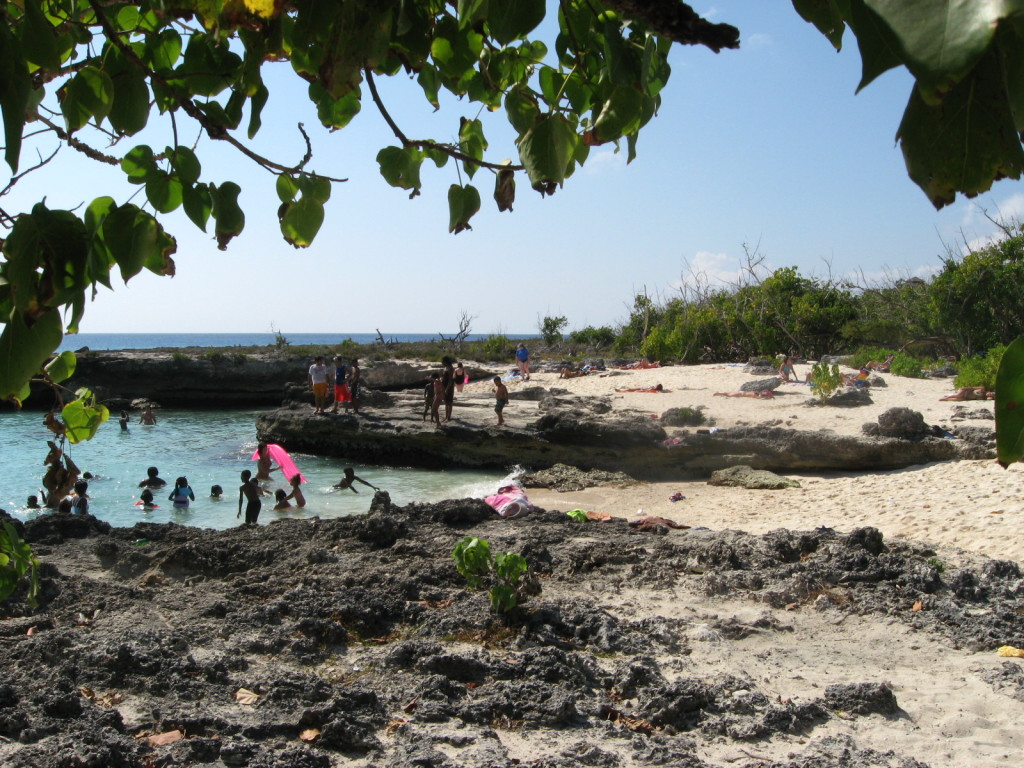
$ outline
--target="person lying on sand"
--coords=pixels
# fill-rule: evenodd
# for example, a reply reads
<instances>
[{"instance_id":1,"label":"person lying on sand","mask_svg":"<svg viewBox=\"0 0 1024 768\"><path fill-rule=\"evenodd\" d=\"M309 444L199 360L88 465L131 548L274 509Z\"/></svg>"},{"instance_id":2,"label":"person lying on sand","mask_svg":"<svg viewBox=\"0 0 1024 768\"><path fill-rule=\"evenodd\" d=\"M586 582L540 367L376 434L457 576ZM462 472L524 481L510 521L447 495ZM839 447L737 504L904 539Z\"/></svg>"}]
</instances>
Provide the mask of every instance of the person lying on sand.
<instances>
[{"instance_id":1,"label":"person lying on sand","mask_svg":"<svg viewBox=\"0 0 1024 768\"><path fill-rule=\"evenodd\" d=\"M667 393L671 390L665 390L662 384L658 383L652 387L642 388L616 388L615 391L619 393Z\"/></svg>"},{"instance_id":2,"label":"person lying on sand","mask_svg":"<svg viewBox=\"0 0 1024 768\"><path fill-rule=\"evenodd\" d=\"M716 392L713 396L736 397L745 397L761 399L772 399L776 394L770 390L763 390L761 391L749 391L727 392Z\"/></svg>"},{"instance_id":3,"label":"person lying on sand","mask_svg":"<svg viewBox=\"0 0 1024 768\"><path fill-rule=\"evenodd\" d=\"M895 354L889 354L882 362L872 361L868 362L864 367L870 370L881 372L889 372L892 363L895 357Z\"/></svg>"},{"instance_id":4,"label":"person lying on sand","mask_svg":"<svg viewBox=\"0 0 1024 768\"><path fill-rule=\"evenodd\" d=\"M993 400L995 397L995 392L988 389L984 386L976 387L962 387L956 393L939 398L940 401L959 401L982 400Z\"/></svg>"},{"instance_id":5,"label":"person lying on sand","mask_svg":"<svg viewBox=\"0 0 1024 768\"><path fill-rule=\"evenodd\" d=\"M586 376L588 372L584 370L577 370L567 367L562 367L558 378L566 379Z\"/></svg>"},{"instance_id":6,"label":"person lying on sand","mask_svg":"<svg viewBox=\"0 0 1024 768\"><path fill-rule=\"evenodd\" d=\"M621 370L632 370L643 369L660 368L661 366L660 361L649 362L646 360L640 360L635 362L620 366L615 367Z\"/></svg>"}]
</instances>

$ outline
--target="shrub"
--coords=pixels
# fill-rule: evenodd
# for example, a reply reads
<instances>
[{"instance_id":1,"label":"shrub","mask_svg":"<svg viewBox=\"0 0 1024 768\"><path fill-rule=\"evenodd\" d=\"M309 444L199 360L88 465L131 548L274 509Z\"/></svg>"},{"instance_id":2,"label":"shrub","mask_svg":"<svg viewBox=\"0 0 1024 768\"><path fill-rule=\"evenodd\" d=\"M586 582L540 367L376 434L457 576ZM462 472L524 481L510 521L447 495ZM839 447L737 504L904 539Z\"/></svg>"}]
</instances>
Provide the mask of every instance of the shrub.
<instances>
[{"instance_id":1,"label":"shrub","mask_svg":"<svg viewBox=\"0 0 1024 768\"><path fill-rule=\"evenodd\" d=\"M814 364L809 375L810 388L813 394L823 403L834 392L841 388L843 384L843 378L837 365L830 365L820 362Z\"/></svg>"},{"instance_id":2,"label":"shrub","mask_svg":"<svg viewBox=\"0 0 1024 768\"><path fill-rule=\"evenodd\" d=\"M183 352L179 351L174 351L171 356L173 361L177 363L184 363L191 362L190 356Z\"/></svg>"},{"instance_id":3,"label":"shrub","mask_svg":"<svg viewBox=\"0 0 1024 768\"><path fill-rule=\"evenodd\" d=\"M909 355L899 353L890 365L890 374L912 378L922 378L922 362L918 359Z\"/></svg>"},{"instance_id":4,"label":"shrub","mask_svg":"<svg viewBox=\"0 0 1024 768\"><path fill-rule=\"evenodd\" d=\"M451 552L458 571L466 580L471 589L479 589L486 583L492 583L489 592L492 609L498 613L507 613L515 608L524 598L523 589L523 578L528 570L527 562L521 555L514 553L498 553L491 555L489 541L475 537L464 537Z\"/></svg>"},{"instance_id":5,"label":"shrub","mask_svg":"<svg viewBox=\"0 0 1024 768\"><path fill-rule=\"evenodd\" d=\"M611 346L614 342L616 337L612 328L605 326L598 328L591 326L569 332L569 341L574 344L589 347L599 348Z\"/></svg>"},{"instance_id":6,"label":"shrub","mask_svg":"<svg viewBox=\"0 0 1024 768\"><path fill-rule=\"evenodd\" d=\"M248 361L248 357L245 353L237 352L231 354L230 358L232 363L238 365L244 364Z\"/></svg>"},{"instance_id":7,"label":"shrub","mask_svg":"<svg viewBox=\"0 0 1024 768\"><path fill-rule=\"evenodd\" d=\"M481 350L484 361L491 361L506 360L512 357L513 353L513 345L510 339L503 334L494 334L487 337L481 345Z\"/></svg>"},{"instance_id":8,"label":"shrub","mask_svg":"<svg viewBox=\"0 0 1024 768\"><path fill-rule=\"evenodd\" d=\"M208 360L214 365L220 365L226 363L228 359L227 355L223 351L217 350L207 350L203 355L204 358Z\"/></svg>"},{"instance_id":9,"label":"shrub","mask_svg":"<svg viewBox=\"0 0 1024 768\"><path fill-rule=\"evenodd\" d=\"M699 426L705 422L705 416L701 407L680 407L670 409L661 415L661 423L670 426Z\"/></svg>"},{"instance_id":10,"label":"shrub","mask_svg":"<svg viewBox=\"0 0 1024 768\"><path fill-rule=\"evenodd\" d=\"M555 345L562 340L562 331L568 323L567 318L563 316L553 317L549 316L545 316L540 323L540 330L545 345L550 347Z\"/></svg>"},{"instance_id":11,"label":"shrub","mask_svg":"<svg viewBox=\"0 0 1024 768\"><path fill-rule=\"evenodd\" d=\"M998 368L1006 349L1006 345L999 345L992 348L984 355L978 355L965 358L958 363L959 371L954 381L956 387L972 387L983 386L990 390L994 389Z\"/></svg>"}]
</instances>

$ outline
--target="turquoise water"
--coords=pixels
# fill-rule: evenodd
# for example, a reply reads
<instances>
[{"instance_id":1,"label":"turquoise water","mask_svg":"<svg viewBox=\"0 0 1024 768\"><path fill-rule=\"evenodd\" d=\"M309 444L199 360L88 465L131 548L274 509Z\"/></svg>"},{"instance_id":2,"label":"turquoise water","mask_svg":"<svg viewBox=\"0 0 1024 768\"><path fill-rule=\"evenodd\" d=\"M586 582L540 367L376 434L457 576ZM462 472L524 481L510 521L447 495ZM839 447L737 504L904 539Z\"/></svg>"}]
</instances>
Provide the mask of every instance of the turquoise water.
<instances>
[{"instance_id":1,"label":"turquoise water","mask_svg":"<svg viewBox=\"0 0 1024 768\"><path fill-rule=\"evenodd\" d=\"M115 417L103 425L93 440L67 447L68 453L80 469L101 477L89 485L90 512L113 525L126 528L139 521L172 522L191 526L222 529L237 525L239 476L243 469L256 470L251 457L255 449L255 411L188 411L160 410L156 427L132 423L127 434L121 431ZM388 492L393 502L402 505L415 501L436 501L447 498L480 497L493 493L503 483L501 473L463 470L433 471L361 465L354 461L294 453L292 457L308 481L302 488L308 504L303 510L273 511L273 498L265 496L259 522L263 524L286 517L336 517L367 512L374 490L357 483L358 493L330 488L341 479L344 466L353 466L356 475ZM24 509L28 494L39 494L50 432L43 426L41 412L0 413L0 443L3 447L0 463L0 507L22 519L48 513ZM168 484L162 492L154 492L159 508L146 512L134 505L140 491L138 484L149 466L157 466ZM175 510L167 499L177 476L186 475L197 499L187 510ZM224 487L224 501L214 501L208 497L213 483Z\"/></svg>"},{"instance_id":2,"label":"turquoise water","mask_svg":"<svg viewBox=\"0 0 1024 768\"><path fill-rule=\"evenodd\" d=\"M198 347L274 346L276 338L273 333L126 333L80 333L65 336L59 350L75 350L85 347L95 350L113 350ZM294 346L313 345L335 346L348 339L359 344L371 344L378 338L376 333L284 333L285 338ZM433 341L437 338L436 334L385 333L385 339L401 342ZM487 334L470 334L467 338L471 341L487 338ZM536 334L515 334L512 338L533 338Z\"/></svg>"}]
</instances>

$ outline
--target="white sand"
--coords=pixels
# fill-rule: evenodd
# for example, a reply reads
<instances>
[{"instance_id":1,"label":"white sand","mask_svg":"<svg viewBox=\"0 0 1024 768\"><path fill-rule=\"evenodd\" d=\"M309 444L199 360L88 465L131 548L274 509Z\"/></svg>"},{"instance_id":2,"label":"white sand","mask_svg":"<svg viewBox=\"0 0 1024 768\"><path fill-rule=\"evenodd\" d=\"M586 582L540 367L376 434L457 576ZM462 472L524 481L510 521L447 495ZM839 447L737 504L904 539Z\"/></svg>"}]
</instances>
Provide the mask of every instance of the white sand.
<instances>
[{"instance_id":1,"label":"white sand","mask_svg":"<svg viewBox=\"0 0 1024 768\"><path fill-rule=\"evenodd\" d=\"M899 536L943 546L949 545L1000 559L1024 560L1024 465L1003 470L993 461L960 461L917 466L895 471L872 473L791 474L802 487L777 491L758 491L710 486L703 480L682 479L666 483L644 483L622 488L600 487L570 494L531 489L530 500L543 508L567 510L577 508L634 518L638 509L689 525L758 533L778 528L807 529L824 526L845 530L872 524L887 537ZM956 409L992 412L992 401L942 402L938 398L956 391L951 380L913 379L880 373L888 386L871 388L872 405L847 408L808 406L811 394L807 385L783 384L773 400L715 397L713 393L739 391L740 385L755 378L737 366L699 365L628 371L611 371L565 380L552 373L535 373L529 382L511 382L510 391L533 385L563 389L580 396L612 395L613 407L657 415L672 407L704 406L709 426L722 428L770 423L797 429L833 431L838 434L860 435L862 424L873 421L888 408L903 406L922 412L926 423L951 427ZM536 414L512 400L504 415L511 426L534 419ZM669 393L615 393L615 389L649 387L660 383ZM490 382L474 382L466 387L466 394L485 395L491 388ZM994 428L992 420L965 420L959 423ZM797 374L804 379L811 366L797 365ZM674 504L668 500L677 491L687 498Z\"/></svg>"},{"instance_id":2,"label":"white sand","mask_svg":"<svg viewBox=\"0 0 1024 768\"><path fill-rule=\"evenodd\" d=\"M793 736L743 746L730 741L700 741L698 754L713 765L759 765L800 753L808 743L829 734L851 735L859 746L916 757L933 767L983 768L1021 765L1024 731L1018 726L1020 703L980 680L981 670L998 668L1005 660L992 651L976 653L950 648L943 639L914 631L899 619L857 615L827 608L803 607L791 612L701 595L681 584L673 594L643 588L612 593L587 581L588 597L612 613L636 619L652 615L683 618L692 629L693 653L665 661L677 675L704 677L743 669L764 692L795 701L814 699L832 682L889 681L905 714L900 717L835 718L807 738ZM984 557L1024 561L1024 465L1004 470L991 460L936 463L888 472L790 476L802 487L773 492L709 486L702 480L636 484L625 487L601 487L568 493L530 489L530 500L547 510L581 508L633 519L639 510L690 525L759 533L779 528L806 530L825 525L844 532L865 525L878 527L886 538L903 537L933 544L940 560L956 568ZM888 387L871 389L874 405L846 409L808 406L808 387L783 384L774 400L714 397L713 392L734 391L753 378L739 367L703 365L591 375L562 381L554 374L534 374L531 382L510 384L511 391L533 384L563 388L577 395L612 395L614 407L659 415L670 407L704 406L712 425L721 428L775 422L781 426L854 435L890 407L905 406L921 412L927 423L951 427L956 407L992 412L992 402L939 402L940 397L955 391L951 380L917 380L882 374ZM735 616L747 622L765 613L794 628L792 633L770 632L724 643L700 629L716 619ZM564 740L539 735L518 744L519 736L502 733L502 740L524 761L564 747ZM512 427L536 418L534 410L513 400L504 415ZM659 383L672 392L664 394L614 394L614 388L645 387ZM491 384L481 381L466 388L482 397ZM995 427L992 420L965 420L963 424ZM678 491L687 498L673 504L668 497ZM797 366L802 379L810 366Z\"/></svg>"}]
</instances>

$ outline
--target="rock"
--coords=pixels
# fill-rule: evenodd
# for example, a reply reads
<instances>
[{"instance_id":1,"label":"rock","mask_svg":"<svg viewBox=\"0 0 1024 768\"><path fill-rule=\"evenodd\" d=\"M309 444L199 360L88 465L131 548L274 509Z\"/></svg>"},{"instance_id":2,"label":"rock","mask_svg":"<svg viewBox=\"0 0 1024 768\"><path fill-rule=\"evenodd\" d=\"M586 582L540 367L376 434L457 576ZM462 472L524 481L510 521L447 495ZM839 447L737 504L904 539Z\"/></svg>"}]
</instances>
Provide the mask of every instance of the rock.
<instances>
[{"instance_id":1,"label":"rock","mask_svg":"<svg viewBox=\"0 0 1024 768\"><path fill-rule=\"evenodd\" d=\"M952 378L958 375L959 371L955 368L951 366L944 366L932 370L922 371L922 376L933 378Z\"/></svg>"},{"instance_id":2,"label":"rock","mask_svg":"<svg viewBox=\"0 0 1024 768\"><path fill-rule=\"evenodd\" d=\"M782 383L782 379L776 376L768 379L763 379L745 382L740 386L740 391L748 392L753 391L772 391L778 388Z\"/></svg>"},{"instance_id":3,"label":"rock","mask_svg":"<svg viewBox=\"0 0 1024 768\"><path fill-rule=\"evenodd\" d=\"M884 378L877 374L872 374L867 380L868 385L873 388L882 388L887 387L887 383Z\"/></svg>"},{"instance_id":4,"label":"rock","mask_svg":"<svg viewBox=\"0 0 1024 768\"><path fill-rule=\"evenodd\" d=\"M900 710L894 693L888 683L855 683L853 684L834 684L826 687L824 701L826 706L831 709L854 715L881 714L889 716L899 715Z\"/></svg>"},{"instance_id":5,"label":"rock","mask_svg":"<svg viewBox=\"0 0 1024 768\"><path fill-rule=\"evenodd\" d=\"M743 372L753 375L763 376L777 374L779 366L773 362L768 360L749 361L744 367Z\"/></svg>"},{"instance_id":6,"label":"rock","mask_svg":"<svg viewBox=\"0 0 1024 768\"><path fill-rule=\"evenodd\" d=\"M891 437L906 440L918 440L931 433L931 429L925 422L921 413L905 407L890 408L878 417L878 429L877 434L887 437Z\"/></svg>"},{"instance_id":7,"label":"rock","mask_svg":"<svg viewBox=\"0 0 1024 768\"><path fill-rule=\"evenodd\" d=\"M798 481L780 476L767 470L756 470L746 465L738 465L713 472L708 481L708 485L741 487L749 489L762 489L775 490L801 486Z\"/></svg>"},{"instance_id":8,"label":"rock","mask_svg":"<svg viewBox=\"0 0 1024 768\"><path fill-rule=\"evenodd\" d=\"M662 413L659 420L662 425L678 427L687 426L698 426L704 424L706 419L703 413L705 406L690 407L672 408Z\"/></svg>"},{"instance_id":9,"label":"rock","mask_svg":"<svg viewBox=\"0 0 1024 768\"><path fill-rule=\"evenodd\" d=\"M550 468L525 474L518 479L524 488L546 488L560 492L577 491L590 487L614 484L630 484L636 481L623 472L607 472L600 470L593 470L587 471L563 464L557 464Z\"/></svg>"},{"instance_id":10,"label":"rock","mask_svg":"<svg viewBox=\"0 0 1024 768\"><path fill-rule=\"evenodd\" d=\"M824 404L829 406L844 407L853 407L865 405L870 405L873 403L868 388L858 387L848 387L834 393L827 398Z\"/></svg>"},{"instance_id":11,"label":"rock","mask_svg":"<svg viewBox=\"0 0 1024 768\"><path fill-rule=\"evenodd\" d=\"M992 411L985 408L979 408L971 410L966 406L959 405L954 407L954 411L950 418L954 421L968 419L973 420L994 420L994 415Z\"/></svg>"}]
</instances>

